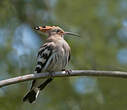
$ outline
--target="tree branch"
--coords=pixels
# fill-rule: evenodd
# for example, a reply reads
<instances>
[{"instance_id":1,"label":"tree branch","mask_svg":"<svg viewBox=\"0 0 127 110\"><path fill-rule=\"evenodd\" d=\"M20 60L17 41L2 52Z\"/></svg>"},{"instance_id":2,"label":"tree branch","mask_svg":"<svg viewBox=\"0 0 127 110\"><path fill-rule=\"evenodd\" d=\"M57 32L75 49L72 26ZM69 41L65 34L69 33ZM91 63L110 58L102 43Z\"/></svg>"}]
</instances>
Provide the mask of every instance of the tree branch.
<instances>
[{"instance_id":1,"label":"tree branch","mask_svg":"<svg viewBox=\"0 0 127 110\"><path fill-rule=\"evenodd\" d=\"M64 72L66 71L52 73L52 75L48 73L31 74L20 76L8 79L2 80L0 82L0 87L6 86L9 85L18 83L31 80L36 79L51 77L51 76L54 77L63 77L78 76L95 76L100 77L98 76L105 77L114 77L123 78L127 78L127 72L115 71L105 71L89 70L73 70L72 72L68 74L69 73Z\"/></svg>"}]
</instances>

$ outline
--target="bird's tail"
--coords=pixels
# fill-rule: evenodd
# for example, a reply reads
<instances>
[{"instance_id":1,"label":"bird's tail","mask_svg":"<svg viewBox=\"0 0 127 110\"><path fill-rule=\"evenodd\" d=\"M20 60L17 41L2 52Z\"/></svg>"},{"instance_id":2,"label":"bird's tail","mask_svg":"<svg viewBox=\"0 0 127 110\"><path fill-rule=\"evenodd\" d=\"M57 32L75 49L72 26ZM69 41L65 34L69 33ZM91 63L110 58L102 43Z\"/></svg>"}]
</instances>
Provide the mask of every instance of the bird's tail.
<instances>
[{"instance_id":1,"label":"bird's tail","mask_svg":"<svg viewBox=\"0 0 127 110\"><path fill-rule=\"evenodd\" d=\"M38 95L40 90L37 88L35 88L31 90L24 96L23 101L24 102L28 100L30 102L28 103L33 103L36 99Z\"/></svg>"},{"instance_id":2,"label":"bird's tail","mask_svg":"<svg viewBox=\"0 0 127 110\"><path fill-rule=\"evenodd\" d=\"M23 100L23 102L28 101L30 102L28 103L33 103L37 98L38 95L41 89L42 91L47 85L49 83L54 79L52 78L48 78L46 81L41 84L36 88L31 89L24 97Z\"/></svg>"}]
</instances>

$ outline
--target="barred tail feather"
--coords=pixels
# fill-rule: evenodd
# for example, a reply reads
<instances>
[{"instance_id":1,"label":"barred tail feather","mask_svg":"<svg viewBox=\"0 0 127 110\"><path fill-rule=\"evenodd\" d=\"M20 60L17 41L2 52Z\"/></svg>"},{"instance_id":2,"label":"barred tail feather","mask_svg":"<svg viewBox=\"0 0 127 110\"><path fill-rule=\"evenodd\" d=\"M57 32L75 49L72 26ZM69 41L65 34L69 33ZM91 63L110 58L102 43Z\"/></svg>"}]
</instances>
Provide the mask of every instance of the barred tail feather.
<instances>
[{"instance_id":1,"label":"barred tail feather","mask_svg":"<svg viewBox=\"0 0 127 110\"><path fill-rule=\"evenodd\" d=\"M53 79L54 78L48 78L48 79L38 86L39 90L43 90Z\"/></svg>"},{"instance_id":2,"label":"barred tail feather","mask_svg":"<svg viewBox=\"0 0 127 110\"><path fill-rule=\"evenodd\" d=\"M37 88L31 90L24 96L23 101L23 102L28 101L30 102L28 103L32 103L36 100L40 90Z\"/></svg>"},{"instance_id":3,"label":"barred tail feather","mask_svg":"<svg viewBox=\"0 0 127 110\"><path fill-rule=\"evenodd\" d=\"M42 91L53 79L54 78L49 78L41 84L36 88L32 87L34 88L30 88L32 89L24 96L23 101L23 102L28 101L30 102L28 103L33 103L37 98L38 95L41 89ZM35 82L35 81L34 80L34 82Z\"/></svg>"}]
</instances>

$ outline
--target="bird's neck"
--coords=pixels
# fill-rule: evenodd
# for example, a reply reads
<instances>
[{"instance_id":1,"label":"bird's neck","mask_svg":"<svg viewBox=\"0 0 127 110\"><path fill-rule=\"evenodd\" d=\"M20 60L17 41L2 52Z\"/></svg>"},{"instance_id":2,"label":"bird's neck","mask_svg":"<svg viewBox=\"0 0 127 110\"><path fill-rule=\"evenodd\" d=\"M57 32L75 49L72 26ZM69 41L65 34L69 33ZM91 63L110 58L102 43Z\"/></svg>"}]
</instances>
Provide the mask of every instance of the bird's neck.
<instances>
[{"instance_id":1,"label":"bird's neck","mask_svg":"<svg viewBox=\"0 0 127 110\"><path fill-rule=\"evenodd\" d=\"M49 35L47 39L47 41L51 41L58 40L63 40L63 36L59 35L60 34L57 34L53 35Z\"/></svg>"}]
</instances>

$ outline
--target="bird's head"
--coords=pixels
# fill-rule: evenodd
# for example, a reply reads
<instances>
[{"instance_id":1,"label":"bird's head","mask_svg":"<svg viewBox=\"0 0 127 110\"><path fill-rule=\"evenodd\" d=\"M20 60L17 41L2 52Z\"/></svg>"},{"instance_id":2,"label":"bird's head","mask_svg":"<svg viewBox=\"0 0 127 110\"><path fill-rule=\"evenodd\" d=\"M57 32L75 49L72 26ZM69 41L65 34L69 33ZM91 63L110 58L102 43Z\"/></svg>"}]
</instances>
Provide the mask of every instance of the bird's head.
<instances>
[{"instance_id":1,"label":"bird's head","mask_svg":"<svg viewBox=\"0 0 127 110\"><path fill-rule=\"evenodd\" d=\"M38 30L42 32L50 34L48 35L53 35L57 34L61 36L63 36L67 34L67 35L71 35L78 36L78 37L80 36L76 34L71 32L65 32L64 30L57 26L37 26L33 29Z\"/></svg>"}]
</instances>

